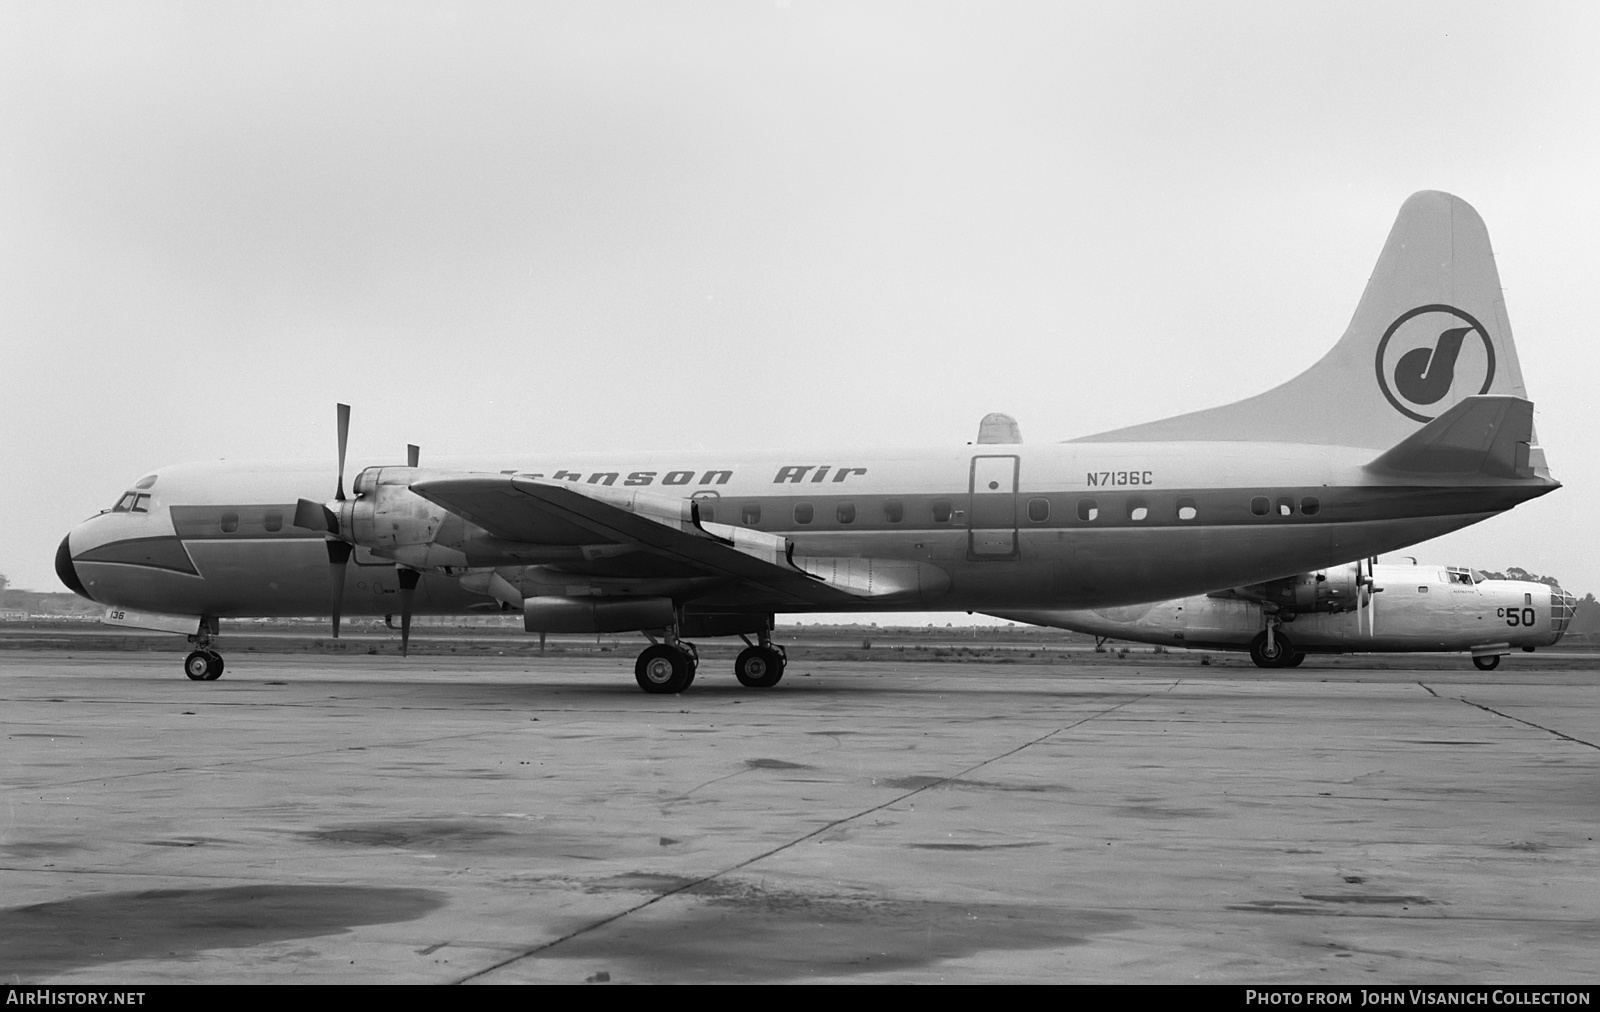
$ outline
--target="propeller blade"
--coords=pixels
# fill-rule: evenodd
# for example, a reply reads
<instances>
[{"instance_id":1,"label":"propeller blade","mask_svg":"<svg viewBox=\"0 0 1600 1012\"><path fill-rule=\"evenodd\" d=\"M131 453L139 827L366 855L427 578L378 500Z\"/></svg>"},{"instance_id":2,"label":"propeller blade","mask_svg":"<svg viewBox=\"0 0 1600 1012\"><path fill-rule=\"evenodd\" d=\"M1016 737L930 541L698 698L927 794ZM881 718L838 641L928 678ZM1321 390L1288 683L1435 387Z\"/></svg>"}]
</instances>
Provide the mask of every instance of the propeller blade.
<instances>
[{"instance_id":1,"label":"propeller blade","mask_svg":"<svg viewBox=\"0 0 1600 1012\"><path fill-rule=\"evenodd\" d=\"M400 591L401 609L402 657L408 654L409 635L415 591L421 574L413 569L397 568Z\"/></svg>"},{"instance_id":2,"label":"propeller blade","mask_svg":"<svg viewBox=\"0 0 1600 1012\"><path fill-rule=\"evenodd\" d=\"M345 468L351 407L347 404L340 403L336 405L338 433L338 479L335 499L339 501L345 500L345 496L342 481Z\"/></svg>"},{"instance_id":3,"label":"propeller blade","mask_svg":"<svg viewBox=\"0 0 1600 1012\"><path fill-rule=\"evenodd\" d=\"M326 544L330 568L332 615L332 634L334 639L339 637L342 603L348 562L353 550L351 545L341 541L329 540Z\"/></svg>"},{"instance_id":4,"label":"propeller blade","mask_svg":"<svg viewBox=\"0 0 1600 1012\"><path fill-rule=\"evenodd\" d=\"M419 466L420 452L420 447L415 444L407 444L407 466L411 468L416 468Z\"/></svg>"},{"instance_id":5,"label":"propeller blade","mask_svg":"<svg viewBox=\"0 0 1600 1012\"><path fill-rule=\"evenodd\" d=\"M331 534L337 537L340 533L337 515L323 504L302 498L297 501L293 522L295 527Z\"/></svg>"}]
</instances>

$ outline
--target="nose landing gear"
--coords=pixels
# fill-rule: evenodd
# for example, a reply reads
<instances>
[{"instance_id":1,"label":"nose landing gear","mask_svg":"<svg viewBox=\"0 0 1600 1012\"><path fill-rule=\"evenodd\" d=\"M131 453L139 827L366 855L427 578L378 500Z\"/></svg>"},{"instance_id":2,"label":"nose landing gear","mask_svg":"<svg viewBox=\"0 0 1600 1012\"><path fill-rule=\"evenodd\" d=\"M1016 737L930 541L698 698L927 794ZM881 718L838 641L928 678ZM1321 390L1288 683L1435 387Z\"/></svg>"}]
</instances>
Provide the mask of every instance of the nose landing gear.
<instances>
[{"instance_id":1,"label":"nose landing gear","mask_svg":"<svg viewBox=\"0 0 1600 1012\"><path fill-rule=\"evenodd\" d=\"M201 617L197 632L189 636L188 640L197 648L186 657L183 665L185 674L190 680L199 681L217 680L222 674L225 666L223 658L219 652L212 648L212 643L218 632L219 626L218 620L214 618Z\"/></svg>"},{"instance_id":2,"label":"nose landing gear","mask_svg":"<svg viewBox=\"0 0 1600 1012\"><path fill-rule=\"evenodd\" d=\"M184 661L184 672L191 681L207 681L219 679L224 669L224 660L220 654L212 650L197 650L190 653Z\"/></svg>"}]
</instances>

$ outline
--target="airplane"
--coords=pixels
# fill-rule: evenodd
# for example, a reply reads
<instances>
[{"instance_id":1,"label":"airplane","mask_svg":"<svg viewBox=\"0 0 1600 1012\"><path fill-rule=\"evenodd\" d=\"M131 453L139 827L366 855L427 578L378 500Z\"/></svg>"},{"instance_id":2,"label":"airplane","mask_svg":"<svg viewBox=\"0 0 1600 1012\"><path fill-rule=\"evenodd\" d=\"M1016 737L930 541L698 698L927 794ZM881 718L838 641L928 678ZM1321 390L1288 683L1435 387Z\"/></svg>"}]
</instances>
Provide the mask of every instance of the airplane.
<instances>
[{"instance_id":1,"label":"airplane","mask_svg":"<svg viewBox=\"0 0 1600 1012\"><path fill-rule=\"evenodd\" d=\"M738 682L758 689L779 683L787 655L771 638L776 612L981 611L1114 607L1263 582L1401 548L1467 526L1558 488L1539 446L1486 229L1475 209L1454 195L1424 190L1404 202L1346 332L1320 361L1280 386L1233 403L1058 443L1020 445L999 425L983 443L912 449L586 455L552 452L423 468L413 446L405 465L369 465L344 492L349 408L338 406L337 469L318 462L192 463L161 468L139 479L108 509L71 529L55 557L63 584L106 607L106 622L186 633L194 646L183 667L192 680L221 675L220 619L234 617L329 615L337 636L341 615L401 615L401 653L407 650L411 616L497 609L520 614L529 633L641 631L649 643L635 661L635 681L646 693L681 693L695 680L698 637L740 636L747 645L734 663Z\"/></svg>"},{"instance_id":2,"label":"airplane","mask_svg":"<svg viewBox=\"0 0 1600 1012\"><path fill-rule=\"evenodd\" d=\"M1560 641L1576 610L1577 598L1557 587L1534 581L1488 579L1479 571L1456 566L1378 564L1368 561L1182 599L1113 608L1006 612L1000 618L1092 634L1099 640L1116 639L1204 650L1248 650L1254 664L1264 668L1296 667L1311 653L1470 651L1475 667L1492 671L1516 647L1528 652ZM1384 612L1383 629L1378 629L1379 594Z\"/></svg>"}]
</instances>

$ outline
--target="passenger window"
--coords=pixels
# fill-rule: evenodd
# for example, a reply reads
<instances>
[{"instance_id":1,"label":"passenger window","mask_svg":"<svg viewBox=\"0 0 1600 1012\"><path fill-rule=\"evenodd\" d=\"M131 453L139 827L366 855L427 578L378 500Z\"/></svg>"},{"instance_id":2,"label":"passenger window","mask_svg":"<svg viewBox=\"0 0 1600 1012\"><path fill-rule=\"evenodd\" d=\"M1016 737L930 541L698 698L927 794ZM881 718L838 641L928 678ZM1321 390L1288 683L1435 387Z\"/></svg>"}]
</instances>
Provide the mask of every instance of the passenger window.
<instances>
[{"instance_id":1,"label":"passenger window","mask_svg":"<svg viewBox=\"0 0 1600 1012\"><path fill-rule=\"evenodd\" d=\"M1180 521L1194 521L1197 517L1198 513L1196 500L1188 497L1180 497L1177 502L1177 516Z\"/></svg>"},{"instance_id":2,"label":"passenger window","mask_svg":"<svg viewBox=\"0 0 1600 1012\"><path fill-rule=\"evenodd\" d=\"M1096 499L1082 499L1077 502L1077 517L1082 522L1092 522L1096 520L1099 512Z\"/></svg>"},{"instance_id":3,"label":"passenger window","mask_svg":"<svg viewBox=\"0 0 1600 1012\"><path fill-rule=\"evenodd\" d=\"M1429 592L1429 587L1425 585L1419 585L1417 589L1418 593L1422 593L1424 594Z\"/></svg>"},{"instance_id":4,"label":"passenger window","mask_svg":"<svg viewBox=\"0 0 1600 1012\"><path fill-rule=\"evenodd\" d=\"M1276 507L1278 515L1286 517L1294 514L1294 502L1292 498L1288 497L1281 497L1277 500Z\"/></svg>"},{"instance_id":5,"label":"passenger window","mask_svg":"<svg viewBox=\"0 0 1600 1012\"><path fill-rule=\"evenodd\" d=\"M856 514L856 507L851 503L842 503L837 506L836 515L839 523L844 524L850 524L855 520Z\"/></svg>"},{"instance_id":6,"label":"passenger window","mask_svg":"<svg viewBox=\"0 0 1600 1012\"><path fill-rule=\"evenodd\" d=\"M264 525L267 532L275 532L280 531L283 525L283 518L281 513L275 512L268 512L265 516L265 520Z\"/></svg>"},{"instance_id":7,"label":"passenger window","mask_svg":"<svg viewBox=\"0 0 1600 1012\"><path fill-rule=\"evenodd\" d=\"M887 522L894 523L898 523L902 522L904 515L904 509L903 502L899 500L887 500L883 505L884 518Z\"/></svg>"},{"instance_id":8,"label":"passenger window","mask_svg":"<svg viewBox=\"0 0 1600 1012\"><path fill-rule=\"evenodd\" d=\"M1320 503L1317 497L1303 497L1300 501L1300 506L1302 514L1308 516L1314 516L1318 514L1320 510Z\"/></svg>"},{"instance_id":9,"label":"passenger window","mask_svg":"<svg viewBox=\"0 0 1600 1012\"><path fill-rule=\"evenodd\" d=\"M741 516L742 523L747 526L754 526L760 523L761 515L761 508L759 503L746 503L742 505Z\"/></svg>"},{"instance_id":10,"label":"passenger window","mask_svg":"<svg viewBox=\"0 0 1600 1012\"><path fill-rule=\"evenodd\" d=\"M228 512L222 514L220 520L220 528L225 533L233 533L238 530L239 522L239 518L238 513Z\"/></svg>"},{"instance_id":11,"label":"passenger window","mask_svg":"<svg viewBox=\"0 0 1600 1012\"><path fill-rule=\"evenodd\" d=\"M1271 505L1269 499L1264 496L1256 496L1251 499L1250 507L1253 515L1258 516L1266 516L1270 514L1271 510Z\"/></svg>"},{"instance_id":12,"label":"passenger window","mask_svg":"<svg viewBox=\"0 0 1600 1012\"><path fill-rule=\"evenodd\" d=\"M1144 521L1148 516L1149 511L1147 502L1141 498L1133 498L1128 501L1127 508L1127 515L1129 520L1134 521Z\"/></svg>"},{"instance_id":13,"label":"passenger window","mask_svg":"<svg viewBox=\"0 0 1600 1012\"><path fill-rule=\"evenodd\" d=\"M951 502L947 500L935 500L931 505L932 519L938 523L946 523L950 521L953 512L953 508Z\"/></svg>"},{"instance_id":14,"label":"passenger window","mask_svg":"<svg viewBox=\"0 0 1600 1012\"><path fill-rule=\"evenodd\" d=\"M1525 605L1532 605L1532 597L1531 593L1525 593Z\"/></svg>"},{"instance_id":15,"label":"passenger window","mask_svg":"<svg viewBox=\"0 0 1600 1012\"><path fill-rule=\"evenodd\" d=\"M793 512L794 519L797 524L806 525L812 523L814 516L814 508L812 504L803 502L795 505Z\"/></svg>"},{"instance_id":16,"label":"passenger window","mask_svg":"<svg viewBox=\"0 0 1600 1012\"><path fill-rule=\"evenodd\" d=\"M1050 513L1050 503L1048 499L1042 498L1035 498L1028 501L1027 511L1028 519L1033 522L1040 523L1048 521Z\"/></svg>"}]
</instances>

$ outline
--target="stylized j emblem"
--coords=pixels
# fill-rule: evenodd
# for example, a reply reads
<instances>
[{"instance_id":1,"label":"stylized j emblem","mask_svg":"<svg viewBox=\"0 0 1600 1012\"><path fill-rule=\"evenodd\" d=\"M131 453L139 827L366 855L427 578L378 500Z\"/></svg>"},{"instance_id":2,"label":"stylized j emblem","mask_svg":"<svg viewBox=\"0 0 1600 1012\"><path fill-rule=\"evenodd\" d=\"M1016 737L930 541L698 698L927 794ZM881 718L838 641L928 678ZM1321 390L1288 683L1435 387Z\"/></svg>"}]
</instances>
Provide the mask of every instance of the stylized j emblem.
<instances>
[{"instance_id":1,"label":"stylized j emblem","mask_svg":"<svg viewBox=\"0 0 1600 1012\"><path fill-rule=\"evenodd\" d=\"M1473 326L1449 329L1440 335L1436 348L1416 348L1402 355L1396 365L1394 375L1395 386L1400 394L1414 404L1432 404L1440 400L1448 393L1454 380L1455 365L1465 337L1474 331Z\"/></svg>"}]
</instances>

